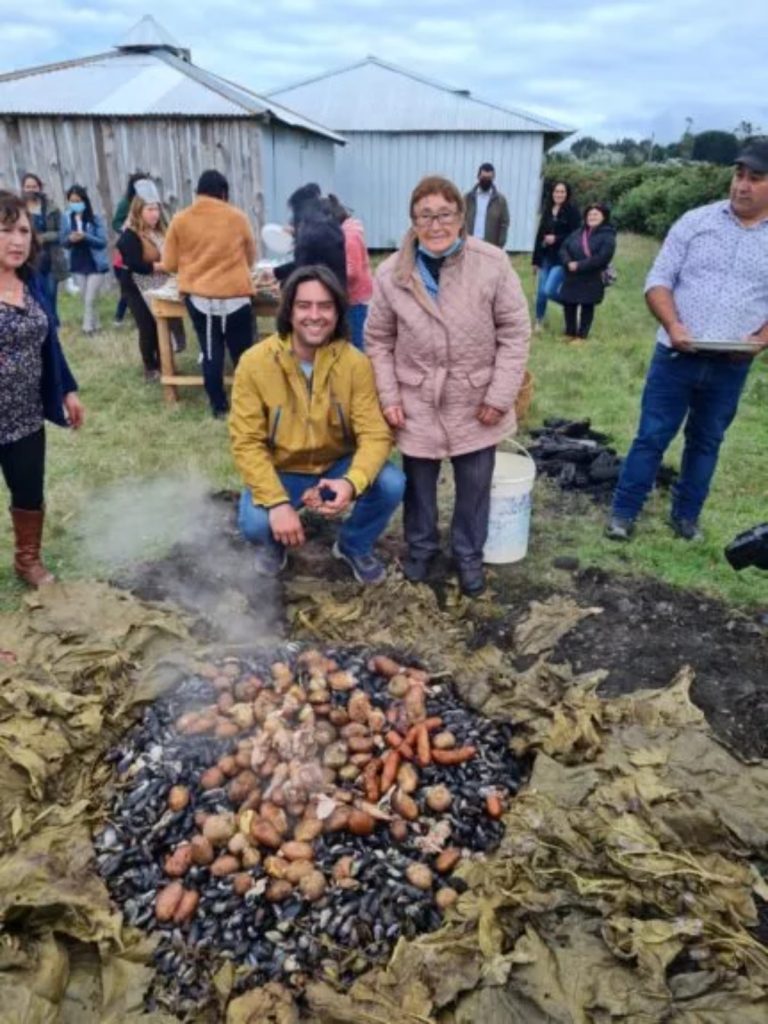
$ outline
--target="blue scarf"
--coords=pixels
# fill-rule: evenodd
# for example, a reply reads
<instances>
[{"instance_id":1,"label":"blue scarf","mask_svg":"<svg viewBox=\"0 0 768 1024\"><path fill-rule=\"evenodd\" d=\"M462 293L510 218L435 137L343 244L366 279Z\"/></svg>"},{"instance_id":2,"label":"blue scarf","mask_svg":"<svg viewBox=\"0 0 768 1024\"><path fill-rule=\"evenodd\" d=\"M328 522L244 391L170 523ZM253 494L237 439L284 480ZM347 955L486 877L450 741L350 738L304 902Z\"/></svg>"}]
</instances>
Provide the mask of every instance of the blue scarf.
<instances>
[{"instance_id":1,"label":"blue scarf","mask_svg":"<svg viewBox=\"0 0 768 1024\"><path fill-rule=\"evenodd\" d=\"M420 244L417 245L416 262L416 266L428 295L436 302L438 297L439 289L439 283L432 275L422 257L426 255L436 259L443 259L459 251L463 245L463 238L458 238L455 243L444 252L438 255L431 252L425 247Z\"/></svg>"}]
</instances>

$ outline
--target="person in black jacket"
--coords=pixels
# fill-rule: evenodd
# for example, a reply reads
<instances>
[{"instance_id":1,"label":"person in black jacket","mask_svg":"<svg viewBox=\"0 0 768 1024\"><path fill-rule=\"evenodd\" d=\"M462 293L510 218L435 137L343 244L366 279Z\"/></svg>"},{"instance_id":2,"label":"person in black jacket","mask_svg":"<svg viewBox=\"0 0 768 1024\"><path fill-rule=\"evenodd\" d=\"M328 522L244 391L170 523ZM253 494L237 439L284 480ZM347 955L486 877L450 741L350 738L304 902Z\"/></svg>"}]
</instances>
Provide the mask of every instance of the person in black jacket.
<instances>
[{"instance_id":1,"label":"person in black jacket","mask_svg":"<svg viewBox=\"0 0 768 1024\"><path fill-rule=\"evenodd\" d=\"M565 318L565 333L569 341L579 343L587 339L594 318L594 307L602 301L605 289L604 274L615 252L616 242L615 230L609 222L609 210L604 204L594 203L586 207L583 226L570 234L561 246L560 259L566 272L559 293L559 298L563 305Z\"/></svg>"},{"instance_id":2,"label":"person in black jacket","mask_svg":"<svg viewBox=\"0 0 768 1024\"><path fill-rule=\"evenodd\" d=\"M572 201L571 187L563 181L555 181L547 192L536 236L532 258L534 273L537 277L537 288L535 314L535 330L540 330L545 314L548 299L562 283L563 269L559 259L559 250L566 237L579 227L581 220L578 209Z\"/></svg>"},{"instance_id":3,"label":"person in black jacket","mask_svg":"<svg viewBox=\"0 0 768 1024\"><path fill-rule=\"evenodd\" d=\"M346 262L344 234L331 204L327 199L320 197L319 185L311 183L295 191L289 199L288 204L292 212L292 226L295 238L294 257L291 262L275 268L275 276L282 283L298 268L310 265L325 265L333 272L344 291L347 287Z\"/></svg>"}]
</instances>

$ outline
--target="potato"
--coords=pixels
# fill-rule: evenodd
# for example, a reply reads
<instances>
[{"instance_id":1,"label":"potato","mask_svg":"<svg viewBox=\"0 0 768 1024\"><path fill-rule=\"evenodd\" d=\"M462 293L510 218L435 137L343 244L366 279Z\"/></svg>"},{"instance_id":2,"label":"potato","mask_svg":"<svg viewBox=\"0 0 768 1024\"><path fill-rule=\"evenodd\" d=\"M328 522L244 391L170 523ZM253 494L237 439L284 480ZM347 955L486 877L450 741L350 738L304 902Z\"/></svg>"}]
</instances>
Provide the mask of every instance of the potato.
<instances>
[{"instance_id":1,"label":"potato","mask_svg":"<svg viewBox=\"0 0 768 1024\"><path fill-rule=\"evenodd\" d=\"M251 703L241 702L233 705L229 710L229 714L233 722L238 726L241 731L247 730L252 728L255 720L253 708Z\"/></svg>"},{"instance_id":2,"label":"potato","mask_svg":"<svg viewBox=\"0 0 768 1024\"><path fill-rule=\"evenodd\" d=\"M237 857L230 854L223 854L216 859L210 866L210 872L213 877L224 877L238 871L240 867L240 863Z\"/></svg>"},{"instance_id":3,"label":"potato","mask_svg":"<svg viewBox=\"0 0 768 1024\"><path fill-rule=\"evenodd\" d=\"M344 855L337 860L333 866L332 873L334 880L338 882L344 879L352 878L352 868L354 861L353 855Z\"/></svg>"},{"instance_id":4,"label":"potato","mask_svg":"<svg viewBox=\"0 0 768 1024\"><path fill-rule=\"evenodd\" d=\"M316 870L313 862L306 860L296 860L289 863L285 871L285 879L295 885L299 883L304 876Z\"/></svg>"},{"instance_id":5,"label":"potato","mask_svg":"<svg viewBox=\"0 0 768 1024\"><path fill-rule=\"evenodd\" d=\"M229 853L235 856L240 856L249 844L247 836L240 831L239 831L228 841L227 848Z\"/></svg>"},{"instance_id":6,"label":"potato","mask_svg":"<svg viewBox=\"0 0 768 1024\"><path fill-rule=\"evenodd\" d=\"M226 777L231 777L237 774L238 768L237 762L235 756L229 754L221 757L217 763L217 767L223 772Z\"/></svg>"},{"instance_id":7,"label":"potato","mask_svg":"<svg viewBox=\"0 0 768 1024\"><path fill-rule=\"evenodd\" d=\"M203 835L195 835L190 842L191 858L192 863L199 866L210 864L214 859L215 855L214 848L210 840Z\"/></svg>"},{"instance_id":8,"label":"potato","mask_svg":"<svg viewBox=\"0 0 768 1024\"><path fill-rule=\"evenodd\" d=\"M418 771L412 764L405 762L400 765L397 775L397 780L399 788L403 793L409 795L416 791L419 785L420 780Z\"/></svg>"},{"instance_id":9,"label":"potato","mask_svg":"<svg viewBox=\"0 0 768 1024\"><path fill-rule=\"evenodd\" d=\"M400 789L397 789L393 795L391 801L393 809L401 816L409 821L415 821L419 815L419 809L414 799Z\"/></svg>"},{"instance_id":10,"label":"potato","mask_svg":"<svg viewBox=\"0 0 768 1024\"><path fill-rule=\"evenodd\" d=\"M252 792L258 788L259 779L254 772L249 769L246 769L239 772L229 783L227 787L227 793L230 800L236 805L240 805Z\"/></svg>"},{"instance_id":11,"label":"potato","mask_svg":"<svg viewBox=\"0 0 768 1024\"><path fill-rule=\"evenodd\" d=\"M158 891L155 902L155 915L158 921L163 922L171 921L181 901L184 894L184 889L180 881L175 881Z\"/></svg>"},{"instance_id":12,"label":"potato","mask_svg":"<svg viewBox=\"0 0 768 1024\"><path fill-rule=\"evenodd\" d=\"M408 865L405 872L408 882L417 889L427 890L431 888L433 879L431 870L424 864L414 862Z\"/></svg>"},{"instance_id":13,"label":"potato","mask_svg":"<svg viewBox=\"0 0 768 1024\"><path fill-rule=\"evenodd\" d=\"M282 857L275 855L270 855L264 861L264 870L271 878L284 879L289 865L289 861Z\"/></svg>"},{"instance_id":14,"label":"potato","mask_svg":"<svg viewBox=\"0 0 768 1024\"><path fill-rule=\"evenodd\" d=\"M252 822L251 829L251 838L261 845L274 849L278 849L282 843L282 839L280 834L273 824L263 818L257 818Z\"/></svg>"},{"instance_id":15,"label":"potato","mask_svg":"<svg viewBox=\"0 0 768 1024\"><path fill-rule=\"evenodd\" d=\"M340 692L346 692L355 688L357 684L355 679L350 672L342 670L330 673L327 677L328 683L333 691Z\"/></svg>"},{"instance_id":16,"label":"potato","mask_svg":"<svg viewBox=\"0 0 768 1024\"><path fill-rule=\"evenodd\" d=\"M346 743L342 741L337 741L327 746L324 751L322 759L323 765L327 768L338 769L348 762L348 752Z\"/></svg>"},{"instance_id":17,"label":"potato","mask_svg":"<svg viewBox=\"0 0 768 1024\"><path fill-rule=\"evenodd\" d=\"M233 875L232 883L233 891L238 895L244 895L254 886L254 880L252 876L246 872L240 872Z\"/></svg>"},{"instance_id":18,"label":"potato","mask_svg":"<svg viewBox=\"0 0 768 1024\"><path fill-rule=\"evenodd\" d=\"M432 738L432 746L438 749L451 749L455 748L457 741L455 736L452 732L445 730L435 734Z\"/></svg>"},{"instance_id":19,"label":"potato","mask_svg":"<svg viewBox=\"0 0 768 1024\"><path fill-rule=\"evenodd\" d=\"M328 714L329 722L333 725L339 727L343 726L349 722L349 716L347 711L345 708L337 707L332 707Z\"/></svg>"},{"instance_id":20,"label":"potato","mask_svg":"<svg viewBox=\"0 0 768 1024\"><path fill-rule=\"evenodd\" d=\"M439 874L446 874L452 871L461 858L461 852L458 848L452 847L444 850L439 854L435 862L435 868Z\"/></svg>"},{"instance_id":21,"label":"potato","mask_svg":"<svg viewBox=\"0 0 768 1024\"><path fill-rule=\"evenodd\" d=\"M200 778L200 785L204 790L208 790L222 786L225 780L225 776L222 770L216 765L203 772Z\"/></svg>"},{"instance_id":22,"label":"potato","mask_svg":"<svg viewBox=\"0 0 768 1024\"><path fill-rule=\"evenodd\" d=\"M177 878L183 876L190 869L192 862L192 851L190 842L183 842L172 853L167 856L164 862L164 871L170 877Z\"/></svg>"},{"instance_id":23,"label":"potato","mask_svg":"<svg viewBox=\"0 0 768 1024\"><path fill-rule=\"evenodd\" d=\"M377 733L381 732L386 727L386 715L384 711L378 708L372 708L369 714L367 722L369 728L372 732Z\"/></svg>"},{"instance_id":24,"label":"potato","mask_svg":"<svg viewBox=\"0 0 768 1024\"><path fill-rule=\"evenodd\" d=\"M346 828L349 820L350 810L348 807L340 806L335 808L329 817L324 821L324 832L334 832L342 830Z\"/></svg>"},{"instance_id":25,"label":"potato","mask_svg":"<svg viewBox=\"0 0 768 1024\"><path fill-rule=\"evenodd\" d=\"M444 812L451 806L453 799L452 792L444 785L440 784L427 788L425 795L425 800L429 808L434 811L440 813Z\"/></svg>"},{"instance_id":26,"label":"potato","mask_svg":"<svg viewBox=\"0 0 768 1024\"><path fill-rule=\"evenodd\" d=\"M173 916L173 920L175 924L182 924L189 920L195 913L199 904L200 894L194 890L184 890L180 901Z\"/></svg>"},{"instance_id":27,"label":"potato","mask_svg":"<svg viewBox=\"0 0 768 1024\"><path fill-rule=\"evenodd\" d=\"M360 810L352 809L349 814L347 827L354 835L361 836L367 836L372 834L375 829L375 819L369 814Z\"/></svg>"},{"instance_id":28,"label":"potato","mask_svg":"<svg viewBox=\"0 0 768 1024\"><path fill-rule=\"evenodd\" d=\"M361 768L351 762L350 764L345 765L338 770L338 778L344 782L354 782L359 777ZM370 755L362 755L368 760L370 759Z\"/></svg>"},{"instance_id":29,"label":"potato","mask_svg":"<svg viewBox=\"0 0 768 1024\"><path fill-rule=\"evenodd\" d=\"M280 849L280 854L288 860L314 860L314 851L311 843L294 840L284 843Z\"/></svg>"},{"instance_id":30,"label":"potato","mask_svg":"<svg viewBox=\"0 0 768 1024\"><path fill-rule=\"evenodd\" d=\"M287 834L289 829L288 821L285 810L266 800L261 807L261 817L270 822L282 837Z\"/></svg>"},{"instance_id":31,"label":"potato","mask_svg":"<svg viewBox=\"0 0 768 1024\"><path fill-rule=\"evenodd\" d=\"M281 902L289 898L293 892L293 887L289 881L278 879L272 879L268 885L265 894L266 899L271 902Z\"/></svg>"},{"instance_id":32,"label":"potato","mask_svg":"<svg viewBox=\"0 0 768 1024\"><path fill-rule=\"evenodd\" d=\"M443 887L436 892L435 897L435 903L440 910L445 910L454 905L458 898L457 891L449 887Z\"/></svg>"},{"instance_id":33,"label":"potato","mask_svg":"<svg viewBox=\"0 0 768 1024\"><path fill-rule=\"evenodd\" d=\"M347 741L347 745L350 752L354 754L361 753L369 753L373 751L374 747L374 742L372 737L368 736L351 736Z\"/></svg>"},{"instance_id":34,"label":"potato","mask_svg":"<svg viewBox=\"0 0 768 1024\"><path fill-rule=\"evenodd\" d=\"M235 704L235 700L232 694L229 690L223 690L220 694L217 703L218 710L223 714L227 714L234 705Z\"/></svg>"},{"instance_id":35,"label":"potato","mask_svg":"<svg viewBox=\"0 0 768 1024\"><path fill-rule=\"evenodd\" d=\"M351 721L365 724L372 709L370 701L366 693L360 690L356 690L351 693L347 707L348 714Z\"/></svg>"},{"instance_id":36,"label":"potato","mask_svg":"<svg viewBox=\"0 0 768 1024\"><path fill-rule=\"evenodd\" d=\"M176 812L183 810L188 806L190 799L190 793L188 787L181 785L175 785L169 790L168 799L168 806L171 811Z\"/></svg>"},{"instance_id":37,"label":"potato","mask_svg":"<svg viewBox=\"0 0 768 1024\"><path fill-rule=\"evenodd\" d=\"M225 845L237 831L234 816L231 812L221 812L223 813L208 816L203 826L203 834L215 846Z\"/></svg>"},{"instance_id":38,"label":"potato","mask_svg":"<svg viewBox=\"0 0 768 1024\"><path fill-rule=\"evenodd\" d=\"M321 834L323 830L323 823L316 819L306 819L298 823L294 830L294 837L297 841L304 842L311 842Z\"/></svg>"},{"instance_id":39,"label":"potato","mask_svg":"<svg viewBox=\"0 0 768 1024\"><path fill-rule=\"evenodd\" d=\"M410 683L407 677L401 674L396 674L390 679L387 687L389 695L396 699L400 699L404 697L410 688Z\"/></svg>"},{"instance_id":40,"label":"potato","mask_svg":"<svg viewBox=\"0 0 768 1024\"><path fill-rule=\"evenodd\" d=\"M258 849L249 846L242 852L241 859L243 868L249 870L259 866L261 862L261 854Z\"/></svg>"},{"instance_id":41,"label":"potato","mask_svg":"<svg viewBox=\"0 0 768 1024\"><path fill-rule=\"evenodd\" d=\"M308 900L313 901L320 899L325 893L327 885L324 875L320 871L314 870L302 877L299 883L299 889L302 895Z\"/></svg>"},{"instance_id":42,"label":"potato","mask_svg":"<svg viewBox=\"0 0 768 1024\"><path fill-rule=\"evenodd\" d=\"M397 674L401 671L401 667L398 662L388 656L379 654L369 659L368 664L368 669L373 673L389 678Z\"/></svg>"},{"instance_id":43,"label":"potato","mask_svg":"<svg viewBox=\"0 0 768 1024\"><path fill-rule=\"evenodd\" d=\"M390 824L389 828L390 834L395 842L401 842L405 841L408 835L408 829L407 824L403 819L399 818L393 820Z\"/></svg>"}]
</instances>

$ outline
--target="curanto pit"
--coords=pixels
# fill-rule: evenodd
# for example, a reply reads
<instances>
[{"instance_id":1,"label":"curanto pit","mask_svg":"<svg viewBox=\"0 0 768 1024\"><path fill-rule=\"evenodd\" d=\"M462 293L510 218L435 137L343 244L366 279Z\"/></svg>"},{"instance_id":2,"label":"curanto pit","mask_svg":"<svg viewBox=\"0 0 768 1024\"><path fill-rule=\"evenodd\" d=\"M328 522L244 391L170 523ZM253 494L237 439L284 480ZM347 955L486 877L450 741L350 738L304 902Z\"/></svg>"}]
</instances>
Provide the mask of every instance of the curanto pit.
<instances>
[{"instance_id":1,"label":"curanto pit","mask_svg":"<svg viewBox=\"0 0 768 1024\"><path fill-rule=\"evenodd\" d=\"M299 993L312 977L347 984L370 966L386 962L396 941L438 928L465 886L455 868L499 845L503 829L499 817L520 782L520 766L509 749L514 727L479 716L462 702L449 683L432 680L424 669L357 648L318 650L289 645L277 651L202 663L179 686L144 712L143 719L109 755L117 776L108 821L95 840L98 868L128 923L157 935L156 978L147 1006L184 1014L212 1000L215 974L228 963L235 969L235 993L277 979Z\"/></svg>"}]
</instances>

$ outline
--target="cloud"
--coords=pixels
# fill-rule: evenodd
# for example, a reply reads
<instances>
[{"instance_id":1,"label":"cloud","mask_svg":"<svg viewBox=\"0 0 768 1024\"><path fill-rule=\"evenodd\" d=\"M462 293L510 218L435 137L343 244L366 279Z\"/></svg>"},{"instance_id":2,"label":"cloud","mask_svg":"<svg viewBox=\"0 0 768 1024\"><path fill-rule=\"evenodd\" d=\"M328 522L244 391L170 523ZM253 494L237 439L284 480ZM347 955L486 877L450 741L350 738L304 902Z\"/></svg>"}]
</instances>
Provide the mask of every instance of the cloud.
<instances>
[{"instance_id":1,"label":"cloud","mask_svg":"<svg viewBox=\"0 0 768 1024\"><path fill-rule=\"evenodd\" d=\"M498 104L531 111L608 139L617 135L680 132L689 113L699 127L731 127L742 118L768 126L768 68L757 42L765 32L764 0L741 0L737 16L719 0L618 0L590 0L581 8L570 0L550 0L541 6L520 0L488 0L474 7L463 0L312 0L221 0L217 3L190 4L188 0L166 0L154 16L183 45L191 49L194 62L260 93L375 55ZM0 0L8 21L0 38L0 59L6 66L21 67L100 52L111 47L142 15L134 0L51 0L28 9ZM721 119L717 125L704 122L707 117ZM386 97L372 97L371 102L386 102Z\"/></svg>"}]
</instances>

